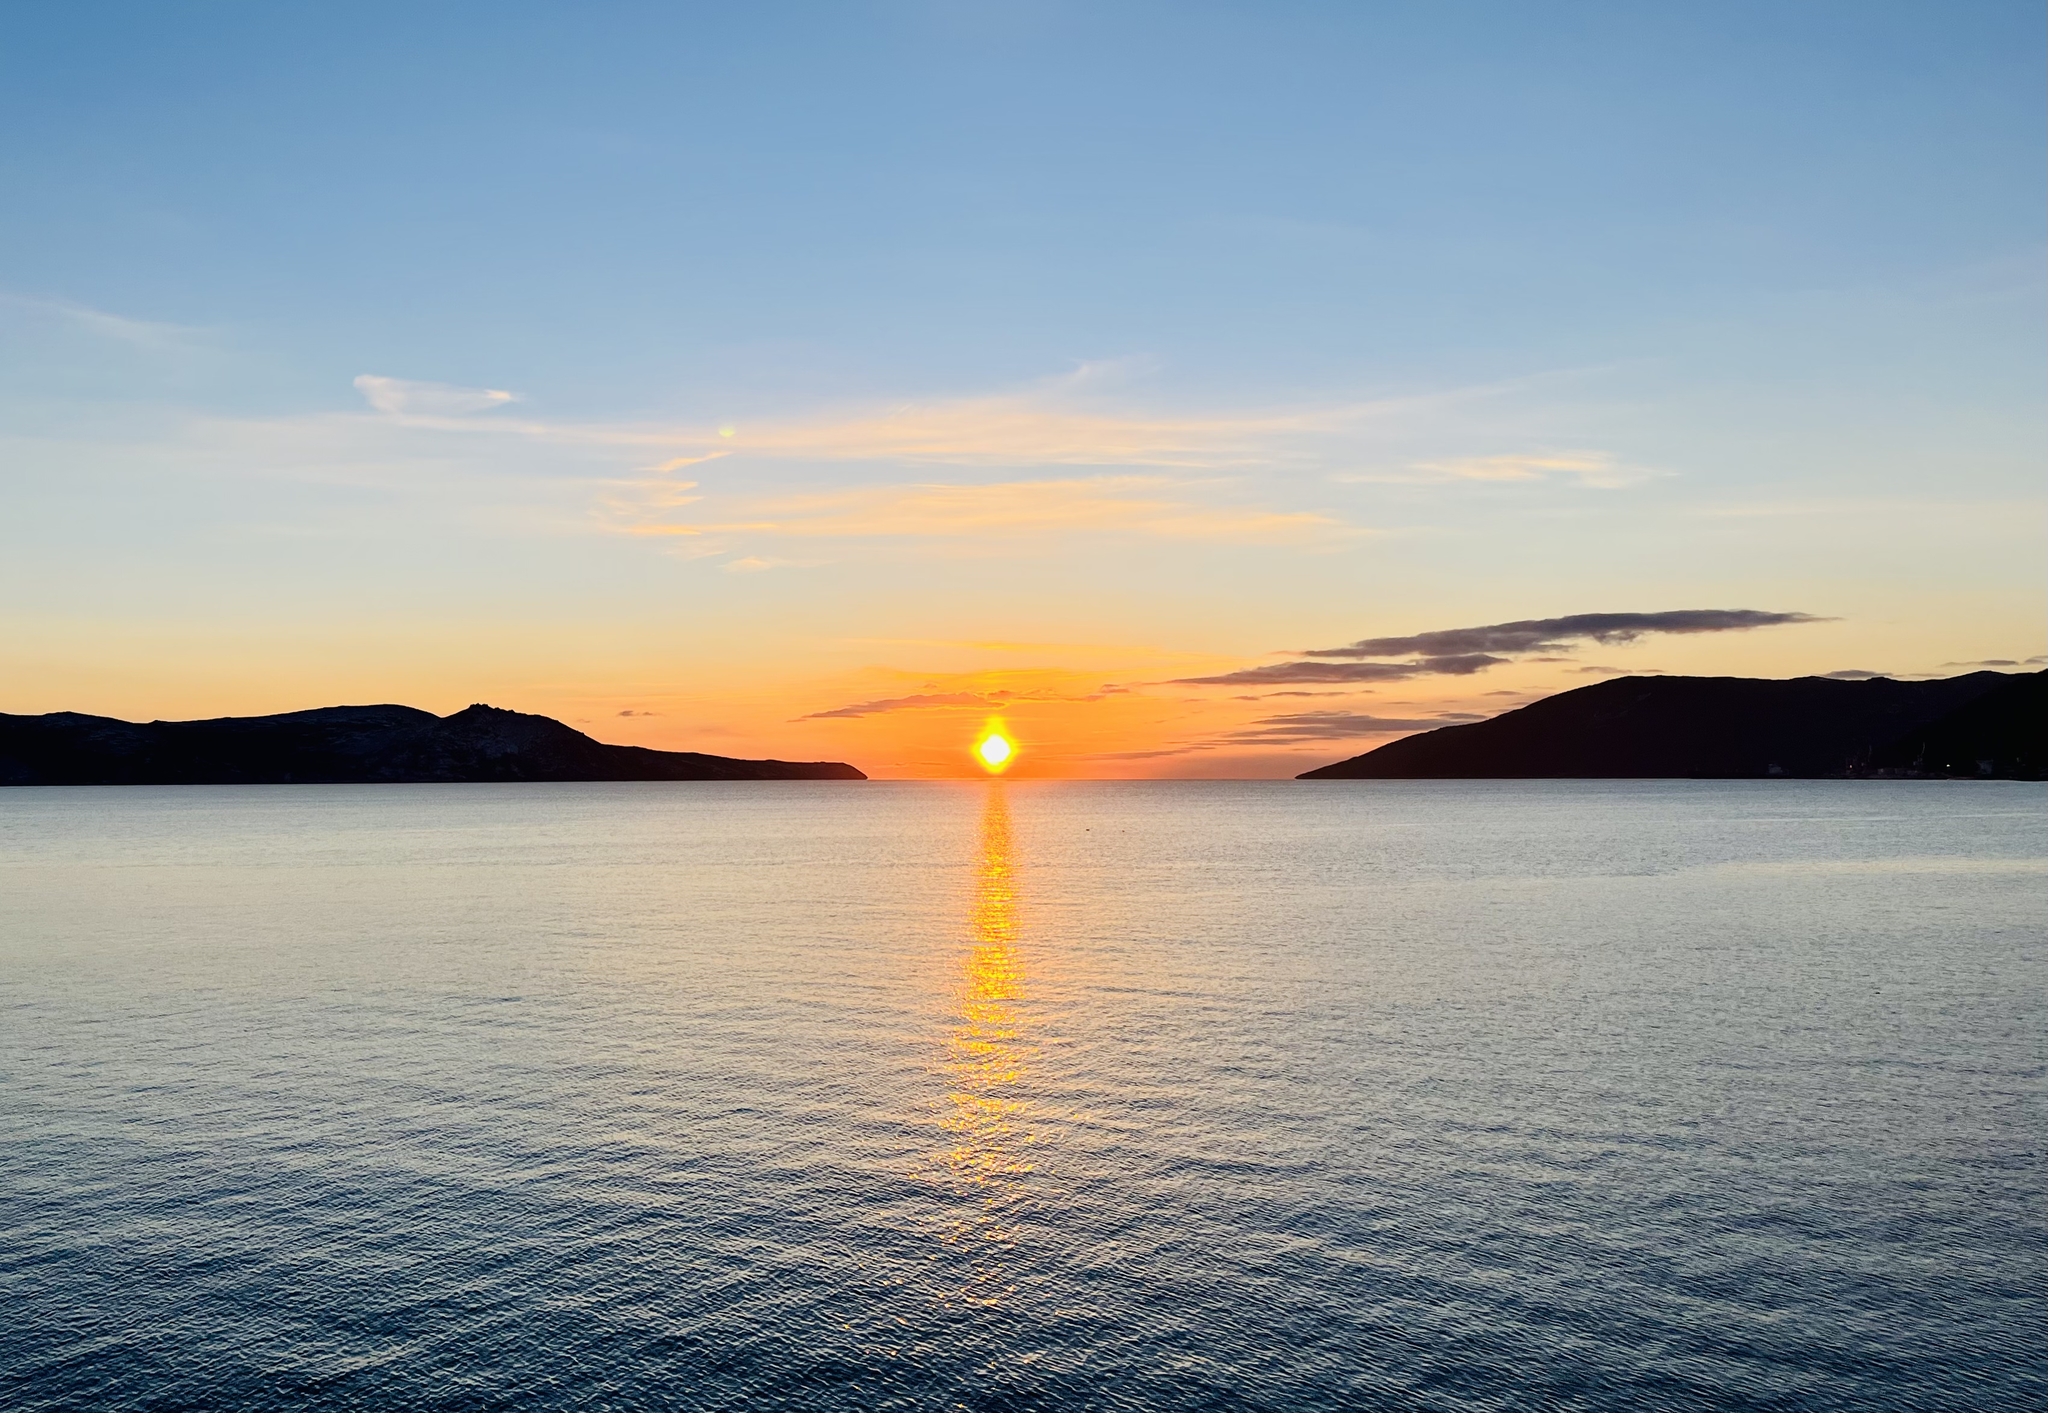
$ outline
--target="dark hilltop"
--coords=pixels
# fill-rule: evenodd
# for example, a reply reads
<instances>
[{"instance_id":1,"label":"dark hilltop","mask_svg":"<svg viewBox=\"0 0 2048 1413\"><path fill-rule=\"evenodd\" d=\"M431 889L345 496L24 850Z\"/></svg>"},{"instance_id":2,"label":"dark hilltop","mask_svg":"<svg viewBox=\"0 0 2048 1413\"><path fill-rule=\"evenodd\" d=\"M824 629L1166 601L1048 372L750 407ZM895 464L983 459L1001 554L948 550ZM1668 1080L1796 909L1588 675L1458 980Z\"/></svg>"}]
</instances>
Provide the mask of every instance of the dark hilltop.
<instances>
[{"instance_id":1,"label":"dark hilltop","mask_svg":"<svg viewBox=\"0 0 2048 1413\"><path fill-rule=\"evenodd\" d=\"M61 785L510 782L528 781L861 780L865 774L847 763L733 759L714 755L603 744L553 719L478 704L446 717L400 705L338 706L269 716L139 724L69 712L30 716L0 714L0 786Z\"/></svg>"},{"instance_id":2,"label":"dark hilltop","mask_svg":"<svg viewBox=\"0 0 2048 1413\"><path fill-rule=\"evenodd\" d=\"M1348 760L1302 774L1301 779L1551 778L1967 778L2043 779L2048 760L2048 672L2017 675L1986 671L1935 681L1670 677L1623 677L1559 694L1485 721L1447 727L1404 738Z\"/></svg>"}]
</instances>

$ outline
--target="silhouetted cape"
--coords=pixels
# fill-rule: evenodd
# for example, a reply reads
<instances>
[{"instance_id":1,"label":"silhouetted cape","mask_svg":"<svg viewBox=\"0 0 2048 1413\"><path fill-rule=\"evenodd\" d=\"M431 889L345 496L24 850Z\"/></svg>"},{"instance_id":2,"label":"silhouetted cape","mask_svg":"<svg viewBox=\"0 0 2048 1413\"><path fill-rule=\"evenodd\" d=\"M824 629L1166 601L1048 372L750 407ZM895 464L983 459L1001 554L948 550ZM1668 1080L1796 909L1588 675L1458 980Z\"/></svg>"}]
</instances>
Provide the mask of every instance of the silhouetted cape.
<instances>
[{"instance_id":1,"label":"silhouetted cape","mask_svg":"<svg viewBox=\"0 0 2048 1413\"><path fill-rule=\"evenodd\" d=\"M70 712L33 716L0 714L0 785L403 783L536 781L860 780L865 773L845 763L750 760L604 744L553 719L478 704L444 718L400 705L338 706L269 716L139 724Z\"/></svg>"},{"instance_id":2,"label":"silhouetted cape","mask_svg":"<svg viewBox=\"0 0 2048 1413\"><path fill-rule=\"evenodd\" d=\"M1357 757L1304 773L1300 779L1535 778L1958 777L2041 779L2048 764L2048 672L2017 675L1986 671L1937 681L1846 680L1812 677L1787 680L1666 676L1619 678L1558 694L1482 722L1449 726L1389 743Z\"/></svg>"}]
</instances>

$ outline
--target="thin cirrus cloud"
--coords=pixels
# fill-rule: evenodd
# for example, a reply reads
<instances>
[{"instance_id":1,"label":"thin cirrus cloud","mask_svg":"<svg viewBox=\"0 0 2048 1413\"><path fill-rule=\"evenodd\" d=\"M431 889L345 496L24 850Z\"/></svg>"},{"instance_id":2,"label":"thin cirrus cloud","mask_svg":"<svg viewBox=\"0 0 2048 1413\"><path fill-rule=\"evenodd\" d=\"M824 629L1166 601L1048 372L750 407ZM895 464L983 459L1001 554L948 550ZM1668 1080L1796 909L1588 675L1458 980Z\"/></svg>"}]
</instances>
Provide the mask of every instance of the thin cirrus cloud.
<instances>
[{"instance_id":1,"label":"thin cirrus cloud","mask_svg":"<svg viewBox=\"0 0 2048 1413\"><path fill-rule=\"evenodd\" d=\"M1175 679L1174 685L1260 685L1306 683L1365 683L1400 681L1428 675L1469 675L1512 659L1488 654L1462 654L1408 662L1331 663L1306 661L1270 664L1212 676Z\"/></svg>"},{"instance_id":2,"label":"thin cirrus cloud","mask_svg":"<svg viewBox=\"0 0 2048 1413\"><path fill-rule=\"evenodd\" d=\"M190 351L208 336L209 331L198 327L127 317L66 300L17 294L0 290L0 307L13 308L30 317L54 320L66 326L143 351L155 353L178 353Z\"/></svg>"},{"instance_id":3,"label":"thin cirrus cloud","mask_svg":"<svg viewBox=\"0 0 2048 1413\"><path fill-rule=\"evenodd\" d=\"M370 374L355 377L353 384L375 411L399 416L429 418L455 418L493 409L517 401L517 395L504 390L463 387L441 383L416 381Z\"/></svg>"},{"instance_id":4,"label":"thin cirrus cloud","mask_svg":"<svg viewBox=\"0 0 2048 1413\"><path fill-rule=\"evenodd\" d=\"M719 425L715 430L676 429L669 434L685 461L710 454L813 463L883 462L903 465L1133 467L1180 471L1289 464L1312 465L1330 442L1411 411L1491 391L1469 390L1394 398L1358 398L1306 405L1176 412L1145 411L1112 405L1110 388L1117 380L1119 365L1095 363L1009 391L926 399Z\"/></svg>"},{"instance_id":5,"label":"thin cirrus cloud","mask_svg":"<svg viewBox=\"0 0 2048 1413\"><path fill-rule=\"evenodd\" d=\"M1740 609L1698 609L1645 613L1591 613L1367 639L1339 647L1298 651L1297 659L1341 659L1325 662L1306 660L1269 664L1213 676L1177 679L1183 685L1267 685L1281 683L1385 682L1435 675L1468 675L1515 659L1506 655L1556 654L1588 641L1612 646L1655 634L1681 635L1736 631L1826 621L1811 614Z\"/></svg>"},{"instance_id":6,"label":"thin cirrus cloud","mask_svg":"<svg viewBox=\"0 0 2048 1413\"><path fill-rule=\"evenodd\" d=\"M1107 761L1134 761L1175 757L1212 749L1210 744L1190 744L1170 747L1119 751L1086 753L1077 758L1084 760Z\"/></svg>"},{"instance_id":7,"label":"thin cirrus cloud","mask_svg":"<svg viewBox=\"0 0 2048 1413\"><path fill-rule=\"evenodd\" d=\"M900 697L873 700L807 714L794 719L798 721L859 718L905 711L952 707L970 707L983 710L997 710L1021 702L1093 702L1124 691L1119 688L1106 688L1102 691L1083 695L1067 695L1043 691L1018 691L1006 689L913 694Z\"/></svg>"},{"instance_id":8,"label":"thin cirrus cloud","mask_svg":"<svg viewBox=\"0 0 2048 1413\"><path fill-rule=\"evenodd\" d=\"M853 719L908 710L942 707L987 707L993 704L986 694L969 692L919 694L867 701L807 714L794 720Z\"/></svg>"},{"instance_id":9,"label":"thin cirrus cloud","mask_svg":"<svg viewBox=\"0 0 2048 1413\"><path fill-rule=\"evenodd\" d=\"M1303 441L1326 438L1418 401L1364 400L1311 407L1198 415L1133 413L1077 404L1076 396L1086 378L1054 379L1021 392L902 403L884 407L693 426L554 422L526 419L465 422L467 415L518 400L512 393L364 374L354 381L374 410L465 431L489 431L555 441L668 448L675 454L649 469L659 473L726 457L801 463L881 462L907 465L1144 467L1190 470L1308 461L1312 450Z\"/></svg>"},{"instance_id":10,"label":"thin cirrus cloud","mask_svg":"<svg viewBox=\"0 0 2048 1413\"><path fill-rule=\"evenodd\" d=\"M1591 613L1362 640L1338 648L1302 650L1301 656L1332 658L1375 658L1406 654L1429 656L1483 652L1564 652L1577 643L1592 641L1607 645L1631 642L1645 635L1711 633L1824 621L1806 613L1731 609L1700 609L1644 613Z\"/></svg>"},{"instance_id":11,"label":"thin cirrus cloud","mask_svg":"<svg viewBox=\"0 0 2048 1413\"><path fill-rule=\"evenodd\" d=\"M975 538L1100 531L1239 543L1279 543L1363 533L1326 509L1244 504L1242 476L1251 471L1322 472L1393 429L1457 403L1499 394L1500 388L1461 389L1399 398L1361 398L1304 406L1161 413L1110 407L1088 369L1012 392L694 426L549 422L519 417L477 417L518 399L510 392L363 374L355 383L374 411L414 428L514 436L547 443L659 449L664 454L634 477L609 483L598 508L600 525L619 534L701 540L685 553L723 553L733 541L775 536L817 538ZM1536 481L1562 477L1587 485L1624 485L1642 477L1604 453L1576 450L1415 462L1416 474L1387 477L1339 474L1323 480ZM764 495L677 480L674 473L715 464L724 472L744 465L1055 470L1066 474L985 480L922 475ZM699 510L678 516L679 506L698 502Z\"/></svg>"},{"instance_id":12,"label":"thin cirrus cloud","mask_svg":"<svg viewBox=\"0 0 2048 1413\"><path fill-rule=\"evenodd\" d=\"M1139 760L1242 746L1283 746L1331 741L1348 741L1377 736L1405 734L1483 720L1482 714L1455 712L1415 718L1388 717L1345 711L1313 711L1281 714L1255 719L1244 727L1209 740L1155 749L1097 753L1085 758L1101 760Z\"/></svg>"},{"instance_id":13,"label":"thin cirrus cloud","mask_svg":"<svg viewBox=\"0 0 2048 1413\"><path fill-rule=\"evenodd\" d=\"M374 410L422 427L599 446L656 448L670 453L644 469L642 487L657 492L673 472L727 459L782 464L1133 469L1183 474L1253 469L1317 472L1332 482L1533 482L1561 479L1596 487L1628 487L1656 474L1595 450L1542 451L1419 460L1393 473L1330 471L1332 465L1355 460L1380 439L1458 406L1512 393L1516 385L1500 384L1393 397L1363 397L1309 405L1232 409L1196 414L1111 408L1093 384L1097 370L1086 368L1068 377L1049 379L1017 391L711 424L584 423L473 416L520 399L511 392L365 374L354 382Z\"/></svg>"},{"instance_id":14,"label":"thin cirrus cloud","mask_svg":"<svg viewBox=\"0 0 2048 1413\"><path fill-rule=\"evenodd\" d=\"M763 535L835 539L890 538L956 539L1095 531L1125 531L1170 538L1271 542L1335 533L1346 529L1336 518L1316 511L1281 511L1221 504L1203 498L1213 485L1164 476L1107 476L968 484L895 484L737 500L725 506L732 514L690 520L638 519L617 528L634 535L683 537ZM677 494L698 488L672 483L663 489L664 509L704 498Z\"/></svg>"},{"instance_id":15,"label":"thin cirrus cloud","mask_svg":"<svg viewBox=\"0 0 2048 1413\"><path fill-rule=\"evenodd\" d=\"M1360 402L1319 408L1194 416L1144 415L1067 405L1078 383L1063 380L1014 394L907 404L884 410L747 423L676 437L679 452L613 497L609 524L623 533L726 541L767 536L839 539L969 540L1096 532L1236 543L1281 543L1357 532L1326 511L1242 504L1227 472L1256 465L1307 464L1312 443L1368 419L1385 404ZM867 464L926 467L1124 468L1121 473L980 481L921 479L761 496L692 496L713 502L685 518L671 513L682 489L668 473L727 459L822 465Z\"/></svg>"},{"instance_id":16,"label":"thin cirrus cloud","mask_svg":"<svg viewBox=\"0 0 2048 1413\"><path fill-rule=\"evenodd\" d=\"M1569 451L1463 457L1412 462L1404 472L1342 472L1331 475L1331 481L1355 483L1423 483L1453 481L1492 483L1526 483L1560 480L1588 489L1625 489L1666 473L1624 463L1609 453L1597 451Z\"/></svg>"},{"instance_id":17,"label":"thin cirrus cloud","mask_svg":"<svg viewBox=\"0 0 2048 1413\"><path fill-rule=\"evenodd\" d=\"M1338 711L1319 711L1283 714L1262 718L1222 738L1232 744L1267 744L1354 739L1362 737L1422 731L1484 719L1475 713L1445 713L1425 718L1397 718Z\"/></svg>"},{"instance_id":18,"label":"thin cirrus cloud","mask_svg":"<svg viewBox=\"0 0 2048 1413\"><path fill-rule=\"evenodd\" d=\"M1078 380L1054 380L1019 393L907 403L884 410L780 419L666 433L679 454L649 469L657 475L729 457L816 464L873 462L911 466L1132 468L1183 473L1251 468L1317 470L1357 455L1360 444L1397 423L1502 389L1482 388L1400 398L1356 399L1309 406L1235 410L1196 416L1107 410L1073 404ZM1420 461L1402 474L1333 473L1329 481L1538 481L1561 477L1589 486L1617 487L1635 484L1655 473L1627 466L1605 452L1575 450Z\"/></svg>"},{"instance_id":19,"label":"thin cirrus cloud","mask_svg":"<svg viewBox=\"0 0 2048 1413\"><path fill-rule=\"evenodd\" d=\"M882 413L744 424L711 434L678 434L676 439L695 443L678 462L708 453L802 462L890 462L898 464L1124 466L1199 469L1273 461L1292 439L1318 432L1331 432L1367 413L1367 407L1339 407L1306 412L1208 417L1133 416L1048 406L1021 398L972 398L902 407Z\"/></svg>"}]
</instances>

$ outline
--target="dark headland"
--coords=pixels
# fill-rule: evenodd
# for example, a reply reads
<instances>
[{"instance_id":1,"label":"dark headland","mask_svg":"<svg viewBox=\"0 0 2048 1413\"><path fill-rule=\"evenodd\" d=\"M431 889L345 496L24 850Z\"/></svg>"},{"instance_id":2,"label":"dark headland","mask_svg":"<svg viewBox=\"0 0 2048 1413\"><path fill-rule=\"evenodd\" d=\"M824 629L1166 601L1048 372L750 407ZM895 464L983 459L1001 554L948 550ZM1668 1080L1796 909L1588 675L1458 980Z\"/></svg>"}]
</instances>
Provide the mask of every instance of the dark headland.
<instances>
[{"instance_id":1,"label":"dark headland","mask_svg":"<svg viewBox=\"0 0 2048 1413\"><path fill-rule=\"evenodd\" d=\"M1664 676L1619 678L1552 696L1485 721L1451 726L1401 739L1354 758L1304 773L1300 779L1553 778L1968 778L2042 779L2048 763L2048 673L2008 674L1986 671L1937 681L1846 680L1812 677L1785 680Z\"/></svg>"},{"instance_id":2,"label":"dark headland","mask_svg":"<svg viewBox=\"0 0 2048 1413\"><path fill-rule=\"evenodd\" d=\"M139 724L68 712L31 716L0 714L0 785L399 783L547 781L863 780L865 773L845 763L736 759L713 755L604 744L553 719L478 704L445 717L399 705L339 706L269 716Z\"/></svg>"}]
</instances>

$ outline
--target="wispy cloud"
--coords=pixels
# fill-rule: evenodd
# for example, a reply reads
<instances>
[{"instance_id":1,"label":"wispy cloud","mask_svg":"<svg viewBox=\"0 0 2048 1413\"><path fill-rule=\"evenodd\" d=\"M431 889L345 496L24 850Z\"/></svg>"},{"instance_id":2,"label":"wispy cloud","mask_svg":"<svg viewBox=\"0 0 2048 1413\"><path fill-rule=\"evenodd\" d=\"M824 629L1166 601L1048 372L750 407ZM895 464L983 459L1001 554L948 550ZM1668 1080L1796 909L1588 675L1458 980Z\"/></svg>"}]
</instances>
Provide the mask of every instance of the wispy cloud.
<instances>
[{"instance_id":1,"label":"wispy cloud","mask_svg":"<svg viewBox=\"0 0 2048 1413\"><path fill-rule=\"evenodd\" d=\"M1358 462L1360 449L1441 441L1445 414L1511 394L1511 384L1382 397L1332 398L1294 406L1146 407L1130 387L1110 387L1098 369L1005 392L702 422L546 420L528 415L515 391L365 372L353 381L364 411L252 422L224 430L243 443L267 442L265 474L367 482L448 498L452 513L645 538L679 557L719 561L734 576L854 554L1025 553L1048 542L1138 541L1328 548L1391 532L1369 524L1356 496L1330 484L1329 468ZM1427 462L1438 479L1577 477L1609 464L1596 453L1575 451ZM1302 680L1395 680L1404 673L1381 669Z\"/></svg>"},{"instance_id":2,"label":"wispy cloud","mask_svg":"<svg viewBox=\"0 0 2048 1413\"><path fill-rule=\"evenodd\" d=\"M1123 531L1161 537L1246 542L1295 540L1345 529L1335 517L1316 511L1280 511L1216 502L1216 485L1158 476L1109 476L1080 479L1012 481L981 484L897 484L753 498L733 497L716 507L729 514L688 520L655 516L650 512L696 501L695 486L662 488L643 506L614 507L635 517L617 527L636 535L696 537L752 534L808 538L978 538L1034 535L1058 532Z\"/></svg>"},{"instance_id":3,"label":"wispy cloud","mask_svg":"<svg viewBox=\"0 0 2048 1413\"><path fill-rule=\"evenodd\" d=\"M875 462L969 466L1133 466L1188 470L1252 464L1273 460L1285 439L1336 428L1362 412L1348 408L1289 414L1206 417L1150 417L1061 409L1018 398L978 398L931 404L907 404L886 413L737 425L717 442L699 433L696 440L707 451L804 462Z\"/></svg>"},{"instance_id":4,"label":"wispy cloud","mask_svg":"<svg viewBox=\"0 0 2048 1413\"><path fill-rule=\"evenodd\" d=\"M1335 648L1302 650L1303 657L1374 658L1406 654L1439 655L1487 652L1563 652L1576 643L1591 641L1609 645L1632 642L1646 635L1712 633L1825 621L1805 613L1731 609L1702 609L1641 613L1592 613L1435 631L1406 636L1371 638Z\"/></svg>"},{"instance_id":5,"label":"wispy cloud","mask_svg":"<svg viewBox=\"0 0 2048 1413\"><path fill-rule=\"evenodd\" d=\"M145 351L165 353L182 352L192 348L207 336L208 331L198 327L131 318L63 299L0 292L0 304L59 321L73 328Z\"/></svg>"},{"instance_id":6,"label":"wispy cloud","mask_svg":"<svg viewBox=\"0 0 2048 1413\"><path fill-rule=\"evenodd\" d=\"M1260 701L1285 698L1322 698L1339 697L1352 698L1374 694L1371 689L1339 687L1329 690L1292 689L1237 695L1230 699L1240 701Z\"/></svg>"},{"instance_id":7,"label":"wispy cloud","mask_svg":"<svg viewBox=\"0 0 2048 1413\"><path fill-rule=\"evenodd\" d=\"M1327 482L1564 482L1612 489L1665 473L1631 465L1603 450L1549 448L1409 460L1391 471L1337 469L1379 459L1449 412L1524 393L1535 379L1389 395L1340 398L1295 404L1189 409L1135 407L1108 388L1102 365L1004 391L695 422L564 422L508 417L477 421L471 414L517 400L510 392L365 374L355 382L376 409L426 426L596 446L651 448L661 453L647 471L655 476L716 460L825 467L864 464L917 468L1118 470L1175 474L1289 470L1315 474ZM1485 434L1497 443L1504 435L1497 426ZM1431 438L1441 443L1447 430L1439 424Z\"/></svg>"},{"instance_id":8,"label":"wispy cloud","mask_svg":"<svg viewBox=\"0 0 2048 1413\"><path fill-rule=\"evenodd\" d=\"M1256 720L1244 728L1226 734L1223 739L1232 744L1283 744L1293 742L1339 740L1422 731L1484 719L1474 713L1445 713L1423 718L1398 718L1337 711L1322 711L1274 715Z\"/></svg>"},{"instance_id":9,"label":"wispy cloud","mask_svg":"<svg viewBox=\"0 0 2048 1413\"><path fill-rule=\"evenodd\" d=\"M1092 532L1239 543L1290 543L1368 533L1339 511L1312 499L1336 480L1389 479L1326 473L1414 436L1450 408L1506 395L1516 384L1284 405L1186 409L1133 407L1124 392L1110 390L1099 367L1006 392L693 423L543 421L502 411L518 397L509 391L364 374L354 383L382 421L405 428L504 437L613 454L630 448L646 459L639 471L606 482L596 522L614 533L700 542L678 552L693 556L734 552L746 565L774 558L758 542L771 537L979 540ZM1602 451L1546 451L1418 461L1398 480L1461 481L1554 480L1615 486L1637 476ZM679 471L714 483L678 480Z\"/></svg>"},{"instance_id":10,"label":"wispy cloud","mask_svg":"<svg viewBox=\"0 0 2048 1413\"><path fill-rule=\"evenodd\" d=\"M1356 471L1334 473L1329 479L1339 482L1408 484L1453 481L1521 483L1561 480L1590 489L1623 489L1664 474L1648 468L1630 465L1603 451L1576 450L1534 452L1458 457L1412 462L1405 470L1388 472Z\"/></svg>"},{"instance_id":11,"label":"wispy cloud","mask_svg":"<svg viewBox=\"0 0 2048 1413\"><path fill-rule=\"evenodd\" d=\"M1485 719L1481 713L1449 712L1429 716L1406 718L1340 711L1313 711L1266 716L1210 739L1152 749L1097 753L1082 758L1109 761L1142 760L1247 746L1285 746L1331 741L1343 741L1424 731Z\"/></svg>"},{"instance_id":12,"label":"wispy cloud","mask_svg":"<svg viewBox=\"0 0 2048 1413\"><path fill-rule=\"evenodd\" d=\"M1378 421L1469 394L1466 390L1398 398L1362 398L1295 407L1194 412L1151 412L1109 407L1082 375L1051 379L1008 393L905 401L892 404L701 423L582 423L511 419L490 423L489 430L553 441L667 448L657 469L676 469L720 457L809 464L880 463L904 466L1141 468L1183 472L1317 462L1333 438L1349 437ZM485 426L458 420L466 413L514 399L510 393L365 375L356 381L390 388L407 402L396 408L373 398L373 406L426 419L452 418L454 429L480 431ZM453 402L438 404L430 394L454 395Z\"/></svg>"},{"instance_id":13,"label":"wispy cloud","mask_svg":"<svg viewBox=\"0 0 2048 1413\"><path fill-rule=\"evenodd\" d=\"M428 418L460 417L500 407L518 400L517 395L505 390L463 387L441 383L416 381L369 374L355 377L353 384L375 411L401 416Z\"/></svg>"},{"instance_id":14,"label":"wispy cloud","mask_svg":"<svg viewBox=\"0 0 2048 1413\"><path fill-rule=\"evenodd\" d=\"M1488 654L1466 654L1403 662L1375 662L1341 663L1303 661L1276 663L1210 676L1175 679L1175 685L1262 685L1304 683L1357 683L1397 681L1432 675L1468 675L1512 660Z\"/></svg>"},{"instance_id":15,"label":"wispy cloud","mask_svg":"<svg viewBox=\"0 0 2048 1413\"><path fill-rule=\"evenodd\" d=\"M1113 761L1130 761L1173 757L1213 749L1211 745L1203 743L1139 750L1087 753L1076 758L1084 760Z\"/></svg>"},{"instance_id":16,"label":"wispy cloud","mask_svg":"<svg viewBox=\"0 0 2048 1413\"><path fill-rule=\"evenodd\" d=\"M1311 463L1331 442L1414 409L1488 391L1467 390L1399 397L1368 397L1290 406L1156 412L1109 405L1104 365L1087 365L1072 373L998 393L924 399L669 429L667 435L682 459L728 454L756 459L810 463L886 463L907 466L1140 468L1182 472Z\"/></svg>"},{"instance_id":17,"label":"wispy cloud","mask_svg":"<svg viewBox=\"0 0 2048 1413\"><path fill-rule=\"evenodd\" d=\"M1701 609L1643 613L1592 613L1366 639L1336 648L1299 650L1295 656L1307 659L1405 659L1396 661L1296 661L1264 665L1212 676L1178 679L1188 685L1263 685L1292 683L1379 682L1434 675L1465 676L1514 659L1503 654L1557 653L1587 641L1610 645L1628 643L1651 634L1680 635L1751 630L1764 627L1825 621L1810 614L1739 609Z\"/></svg>"},{"instance_id":18,"label":"wispy cloud","mask_svg":"<svg viewBox=\"0 0 2048 1413\"><path fill-rule=\"evenodd\" d=\"M1083 694L1064 694L1052 691L1000 689L917 694L873 700L807 714L794 720L851 719L898 712L938 708L970 707L979 710L997 710L1022 702L1094 702L1121 693L1122 689L1109 688L1098 692Z\"/></svg>"}]
</instances>

